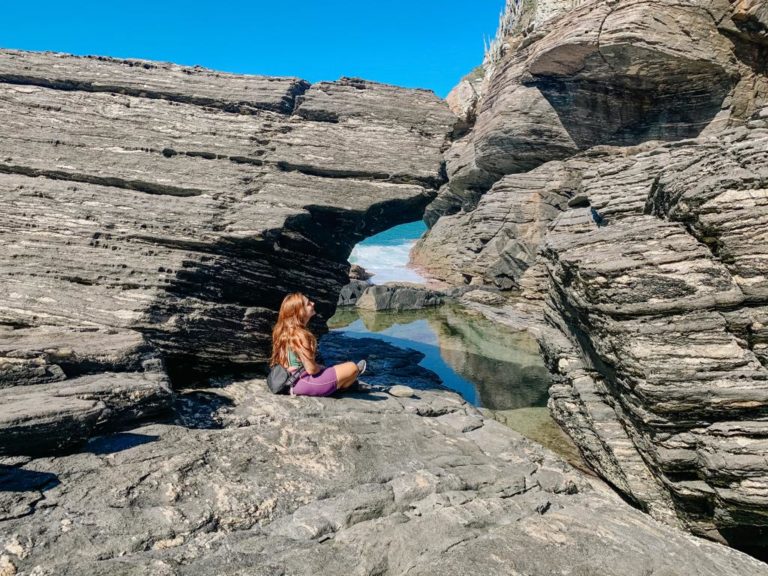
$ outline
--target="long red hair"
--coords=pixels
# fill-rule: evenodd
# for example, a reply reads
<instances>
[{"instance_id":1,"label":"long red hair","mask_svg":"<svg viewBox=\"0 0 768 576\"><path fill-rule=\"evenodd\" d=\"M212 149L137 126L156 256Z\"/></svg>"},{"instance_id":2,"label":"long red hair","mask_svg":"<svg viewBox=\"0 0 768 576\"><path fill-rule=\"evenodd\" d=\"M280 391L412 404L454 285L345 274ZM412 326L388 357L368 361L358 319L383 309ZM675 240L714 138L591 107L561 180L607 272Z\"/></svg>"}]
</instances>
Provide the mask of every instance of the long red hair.
<instances>
[{"instance_id":1,"label":"long red hair","mask_svg":"<svg viewBox=\"0 0 768 576\"><path fill-rule=\"evenodd\" d=\"M315 336L306 328L305 307L308 299L301 293L296 292L285 297L280 308L278 318L272 333L272 351L270 366L278 365L288 366L288 346L297 354L313 359L316 353L317 341Z\"/></svg>"}]
</instances>

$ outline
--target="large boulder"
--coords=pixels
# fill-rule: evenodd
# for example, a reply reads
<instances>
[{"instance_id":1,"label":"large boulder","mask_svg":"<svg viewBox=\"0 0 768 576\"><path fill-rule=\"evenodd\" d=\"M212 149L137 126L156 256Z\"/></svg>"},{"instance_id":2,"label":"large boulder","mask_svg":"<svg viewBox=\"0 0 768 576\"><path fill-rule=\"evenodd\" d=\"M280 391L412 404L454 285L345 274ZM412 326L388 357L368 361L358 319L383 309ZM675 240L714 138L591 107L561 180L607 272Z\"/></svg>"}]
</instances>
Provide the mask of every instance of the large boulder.
<instances>
[{"instance_id":1,"label":"large boulder","mask_svg":"<svg viewBox=\"0 0 768 576\"><path fill-rule=\"evenodd\" d=\"M382 311L389 310L393 311L416 310L439 306L444 302L443 294L437 291L429 289L417 284L402 282L395 282L379 285L374 285L367 287L357 300L355 305L358 309L373 311Z\"/></svg>"}]
</instances>

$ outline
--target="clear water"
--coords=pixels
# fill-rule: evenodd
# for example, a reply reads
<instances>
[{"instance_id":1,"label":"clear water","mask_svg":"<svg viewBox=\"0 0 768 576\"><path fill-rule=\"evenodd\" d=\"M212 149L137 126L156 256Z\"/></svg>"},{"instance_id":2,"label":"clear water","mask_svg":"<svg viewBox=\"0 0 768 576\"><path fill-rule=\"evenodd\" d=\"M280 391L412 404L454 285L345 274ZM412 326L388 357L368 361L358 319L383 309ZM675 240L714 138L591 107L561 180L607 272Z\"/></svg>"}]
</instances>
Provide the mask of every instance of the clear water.
<instances>
[{"instance_id":1,"label":"clear water","mask_svg":"<svg viewBox=\"0 0 768 576\"><path fill-rule=\"evenodd\" d=\"M457 392L474 405L488 409L490 415L527 437L553 450L578 467L585 468L577 449L552 418L546 406L551 381L534 339L524 332L510 332L480 316L470 314L457 307L445 306L437 310L394 313L359 311L355 309L340 310L329 322L329 327L351 338L377 338L399 348L416 350L424 355L419 365L437 374L445 386ZM395 227L370 238L357 245L350 256L350 262L358 264L375 275L371 280L375 285L393 281L427 282L424 278L408 267L412 247L426 230L425 224L420 221Z\"/></svg>"},{"instance_id":2,"label":"clear water","mask_svg":"<svg viewBox=\"0 0 768 576\"><path fill-rule=\"evenodd\" d=\"M507 410L521 408L546 406L550 376L539 354L535 340L525 332L510 332L479 315L471 314L458 307L444 306L435 310L393 313L350 310L339 312L329 323L330 327L354 338L373 337L402 348L414 349L425 355L419 365L436 373L445 386L459 393L471 404L495 410Z\"/></svg>"},{"instance_id":3,"label":"clear water","mask_svg":"<svg viewBox=\"0 0 768 576\"><path fill-rule=\"evenodd\" d=\"M353 250L349 259L350 263L358 264L374 275L371 279L371 283L380 284L393 281L405 281L419 283L424 283L425 279L416 272L408 267L410 252L414 244L426 230L426 226L422 221L418 221L394 227L377 235L371 237L358 244Z\"/></svg>"},{"instance_id":4,"label":"clear water","mask_svg":"<svg viewBox=\"0 0 768 576\"><path fill-rule=\"evenodd\" d=\"M351 338L376 338L400 348L407 348L421 352L424 356L419 365L437 374L445 386L457 392L474 405L488 409L491 416L527 437L558 453L575 466L586 469L577 449L552 418L546 406L551 379L540 355L536 341L526 332L511 332L479 315L473 314L457 306L444 306L438 309L407 312L372 312L354 309L340 309L328 324L332 331L338 331Z\"/></svg>"}]
</instances>

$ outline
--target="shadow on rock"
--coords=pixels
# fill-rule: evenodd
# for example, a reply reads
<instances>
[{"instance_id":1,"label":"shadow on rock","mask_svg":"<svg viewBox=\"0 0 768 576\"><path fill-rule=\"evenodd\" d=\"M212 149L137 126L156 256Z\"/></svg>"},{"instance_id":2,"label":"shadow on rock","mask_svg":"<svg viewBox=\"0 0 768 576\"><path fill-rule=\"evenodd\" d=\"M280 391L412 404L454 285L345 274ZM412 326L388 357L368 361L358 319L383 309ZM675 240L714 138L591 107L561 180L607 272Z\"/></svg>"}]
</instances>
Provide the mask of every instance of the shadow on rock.
<instances>
[{"instance_id":1,"label":"shadow on rock","mask_svg":"<svg viewBox=\"0 0 768 576\"><path fill-rule=\"evenodd\" d=\"M62 483L55 474L46 472L41 472L8 466L0 465L0 492L18 492L41 491L48 490Z\"/></svg>"},{"instance_id":2,"label":"shadow on rock","mask_svg":"<svg viewBox=\"0 0 768 576\"><path fill-rule=\"evenodd\" d=\"M158 440L159 436L125 432L111 435L98 437L91 440L84 446L83 451L92 453L98 455L110 454L115 453Z\"/></svg>"},{"instance_id":3,"label":"shadow on rock","mask_svg":"<svg viewBox=\"0 0 768 576\"><path fill-rule=\"evenodd\" d=\"M440 378L433 372L417 364L425 357L423 353L410 349L400 348L374 338L350 338L338 332L330 332L321 339L319 347L325 365L332 365L351 360L356 361L364 358L369 365L363 379L369 385L387 387L398 384L409 386L415 389L427 389L442 388Z\"/></svg>"},{"instance_id":4,"label":"shadow on rock","mask_svg":"<svg viewBox=\"0 0 768 576\"><path fill-rule=\"evenodd\" d=\"M226 427L222 415L230 411L234 404L231 399L221 396L214 391L195 390L178 395L174 403L174 416L171 423L193 429L220 429Z\"/></svg>"}]
</instances>

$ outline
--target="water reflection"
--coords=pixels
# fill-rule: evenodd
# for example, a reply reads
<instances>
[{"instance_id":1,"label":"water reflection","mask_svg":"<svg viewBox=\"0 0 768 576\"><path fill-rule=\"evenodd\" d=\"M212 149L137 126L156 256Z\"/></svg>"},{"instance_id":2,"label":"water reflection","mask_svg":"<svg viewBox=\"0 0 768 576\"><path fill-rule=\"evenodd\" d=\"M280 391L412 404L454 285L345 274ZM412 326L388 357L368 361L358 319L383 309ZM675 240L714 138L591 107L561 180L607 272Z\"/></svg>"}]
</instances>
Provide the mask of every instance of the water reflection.
<instances>
[{"instance_id":1,"label":"water reflection","mask_svg":"<svg viewBox=\"0 0 768 576\"><path fill-rule=\"evenodd\" d=\"M437 374L445 386L461 394L468 402L488 409L487 414L527 437L552 450L580 469L588 469L574 444L552 418L546 406L551 381L534 339L526 333L509 331L477 314L472 314L460 307L447 305L437 309L400 312L375 312L352 309L340 309L328 323L331 333L353 338L364 346L374 337L396 347L416 350L424 355L418 365ZM402 363L389 363L373 354L369 363L382 383L408 383L411 379L418 384L421 380L413 378ZM348 351L354 347L342 342L342 346ZM384 374L392 370L397 373Z\"/></svg>"},{"instance_id":2,"label":"water reflection","mask_svg":"<svg viewBox=\"0 0 768 576\"><path fill-rule=\"evenodd\" d=\"M539 354L536 342L527 333L507 331L479 315L474 315L452 306L445 306L438 309L395 313L343 310L337 313L328 324L331 329L340 330L350 337L377 337L391 344L417 350L425 355L420 365L438 374L446 386L458 392L471 403L494 410L511 410L519 408L545 406L548 398L547 392L551 380Z\"/></svg>"}]
</instances>

